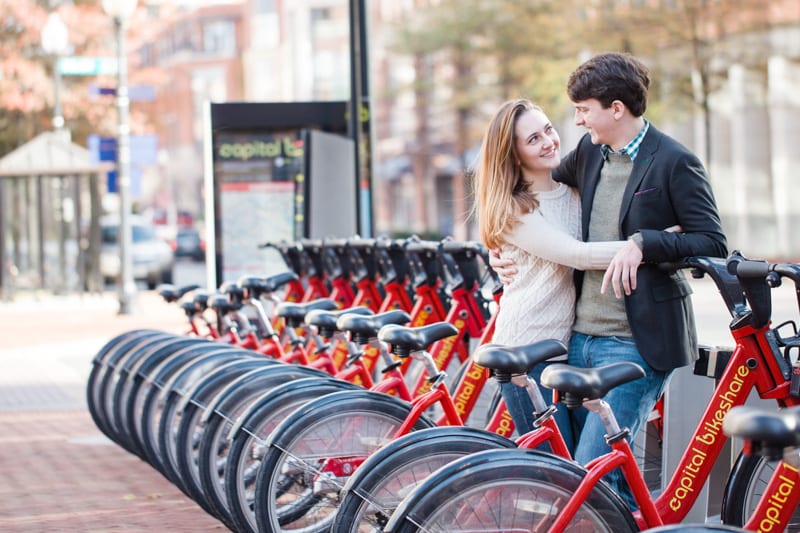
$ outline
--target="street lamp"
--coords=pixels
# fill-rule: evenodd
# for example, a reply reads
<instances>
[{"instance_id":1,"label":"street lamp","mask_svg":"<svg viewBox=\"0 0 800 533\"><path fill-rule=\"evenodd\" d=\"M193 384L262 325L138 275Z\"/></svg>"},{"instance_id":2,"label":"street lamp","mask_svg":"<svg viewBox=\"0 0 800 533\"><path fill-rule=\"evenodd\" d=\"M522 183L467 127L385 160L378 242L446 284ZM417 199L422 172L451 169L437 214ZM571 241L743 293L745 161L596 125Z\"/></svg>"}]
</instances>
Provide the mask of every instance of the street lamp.
<instances>
[{"instance_id":1,"label":"street lamp","mask_svg":"<svg viewBox=\"0 0 800 533\"><path fill-rule=\"evenodd\" d=\"M132 232L130 220L131 203L130 192L130 146L129 101L127 81L127 61L125 41L125 27L128 19L135 9L137 0L103 0L102 5L106 14L113 18L115 28L117 49L117 78L116 101L118 113L117 162L117 182L119 201L119 218L118 239L120 251L119 314L131 314L133 310L133 301L136 289L132 273Z\"/></svg>"},{"instance_id":2,"label":"street lamp","mask_svg":"<svg viewBox=\"0 0 800 533\"><path fill-rule=\"evenodd\" d=\"M53 58L54 80L54 94L53 127L56 132L62 132L65 122L63 115L61 104L61 75L59 61L60 57L68 52L69 41L67 28L60 16L57 12L53 12L48 15L47 21L42 29L41 36L41 42L43 50Z\"/></svg>"},{"instance_id":3,"label":"street lamp","mask_svg":"<svg viewBox=\"0 0 800 533\"><path fill-rule=\"evenodd\" d=\"M60 140L69 141L69 132L64 128L65 122L62 110L61 99L61 84L60 57L69 52L68 29L58 13L54 11L49 14L46 22L41 31L41 43L43 51L52 59L53 69L54 92L53 115L52 121L54 133ZM66 270L66 224L64 206L65 201L64 192L64 176L58 179L57 184L60 196L60 217L61 237L59 241L59 269L62 285L62 289L66 288L67 275Z\"/></svg>"}]
</instances>

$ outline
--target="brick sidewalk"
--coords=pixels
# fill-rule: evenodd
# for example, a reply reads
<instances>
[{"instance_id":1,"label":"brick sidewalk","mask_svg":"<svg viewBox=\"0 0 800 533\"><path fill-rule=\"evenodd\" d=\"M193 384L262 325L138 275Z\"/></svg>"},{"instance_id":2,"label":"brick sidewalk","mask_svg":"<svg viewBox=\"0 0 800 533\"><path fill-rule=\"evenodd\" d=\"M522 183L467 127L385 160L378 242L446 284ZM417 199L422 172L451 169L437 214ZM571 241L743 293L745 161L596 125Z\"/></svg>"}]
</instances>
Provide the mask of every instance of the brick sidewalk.
<instances>
[{"instance_id":1,"label":"brick sidewalk","mask_svg":"<svg viewBox=\"0 0 800 533\"><path fill-rule=\"evenodd\" d=\"M110 441L96 428L86 408L85 391L92 358L103 344L118 334L135 329L148 328L177 333L185 330L185 318L179 308L167 304L151 291L137 294L136 314L119 316L115 297L110 295L21 298L13 302L0 302L0 320L4 331L0 345L3 370L0 374L0 470L4 475L0 490L0 531L29 532L99 532L123 530L138 531L222 531L226 529L149 465Z\"/></svg>"},{"instance_id":2,"label":"brick sidewalk","mask_svg":"<svg viewBox=\"0 0 800 533\"><path fill-rule=\"evenodd\" d=\"M222 531L226 529L147 464L109 441L98 432L86 411L0 413L0 424L3 428L0 444L0 467L4 480L0 488L0 531L36 532L77 531L85 532L127 531Z\"/></svg>"}]
</instances>

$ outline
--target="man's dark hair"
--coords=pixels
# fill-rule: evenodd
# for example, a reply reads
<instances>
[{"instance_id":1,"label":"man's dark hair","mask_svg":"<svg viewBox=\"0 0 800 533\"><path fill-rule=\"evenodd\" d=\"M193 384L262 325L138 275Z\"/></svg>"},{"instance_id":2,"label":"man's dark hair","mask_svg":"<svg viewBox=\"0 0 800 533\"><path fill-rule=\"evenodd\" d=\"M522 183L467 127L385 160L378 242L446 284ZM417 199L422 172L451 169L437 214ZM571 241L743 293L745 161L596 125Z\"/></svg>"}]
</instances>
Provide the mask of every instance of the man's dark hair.
<instances>
[{"instance_id":1,"label":"man's dark hair","mask_svg":"<svg viewBox=\"0 0 800 533\"><path fill-rule=\"evenodd\" d=\"M650 81L648 68L640 61L629 54L611 52L596 55L579 66L570 76L567 86L568 95L573 102L591 99L596 99L606 108L610 107L613 101L618 100L624 103L629 110L635 117L643 116L647 106L647 95Z\"/></svg>"}]
</instances>

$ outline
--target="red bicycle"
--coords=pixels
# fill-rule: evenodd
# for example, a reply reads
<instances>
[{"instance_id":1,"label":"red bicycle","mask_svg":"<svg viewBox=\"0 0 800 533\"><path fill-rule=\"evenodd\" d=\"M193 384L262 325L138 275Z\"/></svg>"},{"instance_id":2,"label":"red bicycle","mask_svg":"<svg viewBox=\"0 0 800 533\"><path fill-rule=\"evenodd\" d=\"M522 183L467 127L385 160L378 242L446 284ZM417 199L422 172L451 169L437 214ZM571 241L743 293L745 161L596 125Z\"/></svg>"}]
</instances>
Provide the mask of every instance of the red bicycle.
<instances>
[{"instance_id":1,"label":"red bicycle","mask_svg":"<svg viewBox=\"0 0 800 533\"><path fill-rule=\"evenodd\" d=\"M672 267L693 269L695 275L708 274L717 284L734 318L730 325L736 346L721 366L715 391L666 488L655 499L650 495L629 444L627 429L618 427L609 406L601 399L612 384L643 375L639 366L624 362L605 368L581 369L555 363L542 372L542 384L557 391L567 405L583 405L600 415L605 424L610 452L584 466L533 450L483 452L448 465L421 484L403 502L386 525L386 531L489 531L508 530L512 524L529 530L558 532L573 528L595 531L634 531L681 521L694 503L726 440L721 426L729 409L742 404L753 389L763 398L772 398L782 407L800 405L800 398L791 391L792 348L800 347L800 339L793 321L771 328L771 286L777 286L782 278L790 279L800 292L800 266L748 260L735 252L726 261L707 258L689 258ZM790 527L797 509L785 507L778 514L774 505L732 508L730 499L723 510L722 519L730 522L737 515L751 525L774 519L776 530ZM764 501L754 490L766 472L754 468L733 470L727 486L740 488L739 501ZM614 468L621 468L640 509L632 513L601 479ZM796 472L781 472L794 487L800 479Z\"/></svg>"}]
</instances>

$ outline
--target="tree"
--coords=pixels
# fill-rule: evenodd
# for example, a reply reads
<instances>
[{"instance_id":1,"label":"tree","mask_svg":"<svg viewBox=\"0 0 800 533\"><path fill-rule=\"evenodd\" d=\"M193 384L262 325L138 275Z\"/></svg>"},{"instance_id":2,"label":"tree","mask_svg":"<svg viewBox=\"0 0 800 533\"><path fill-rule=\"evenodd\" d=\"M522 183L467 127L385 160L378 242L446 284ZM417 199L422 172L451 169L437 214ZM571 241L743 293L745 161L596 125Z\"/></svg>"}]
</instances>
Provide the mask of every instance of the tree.
<instances>
[{"instance_id":1,"label":"tree","mask_svg":"<svg viewBox=\"0 0 800 533\"><path fill-rule=\"evenodd\" d=\"M515 0L443 0L423 6L397 22L393 52L413 56L416 69L414 92L417 104L417 149L414 153L414 167L417 198L426 197L420 193L428 181L431 136L446 135L458 165L452 177L452 200L455 237L466 238L466 218L468 210L465 172L471 163L465 159L468 151L480 141L485 124L474 119L483 117L496 107L499 100L522 95L532 88L548 102L557 99L556 94L563 93L563 81L557 92L550 78L547 84L541 83L545 76L530 72L531 59L540 68L539 72L551 71L550 66L570 54L570 46L557 51L563 25L555 15L558 2L547 0L532 3ZM443 105L449 113L440 113L437 105Z\"/></svg>"},{"instance_id":2,"label":"tree","mask_svg":"<svg viewBox=\"0 0 800 533\"><path fill-rule=\"evenodd\" d=\"M49 12L45 2L30 0L17 0L0 3L0 95L0 157L41 132L52 128L54 90L54 60L43 51L41 44L41 32ZM116 120L113 98L88 99L89 85L115 86L114 77L93 77L63 76L62 81L61 101L67 128L71 131L74 143L85 144L86 138L90 133L111 134L116 130ZM69 31L70 55L109 56L115 45L112 22L103 11L99 0L79 0L55 6ZM132 128L141 128L142 118L134 114L132 118ZM136 39L137 25L131 24L131 39Z\"/></svg>"},{"instance_id":3,"label":"tree","mask_svg":"<svg viewBox=\"0 0 800 533\"><path fill-rule=\"evenodd\" d=\"M704 161L711 161L710 97L721 88L727 77L726 67L736 61L750 62L745 56L749 54L763 57L764 47L741 47L742 40L733 37L768 29L770 13L762 0L675 0L670 2L647 3L639 7L612 1L589 17L592 33L602 37L593 43L594 47L627 51L649 59L660 75L654 77L654 84L670 83L670 90L660 92L671 101L665 102L672 112L678 109L690 109L699 114L702 131L698 140L702 143Z\"/></svg>"}]
</instances>

